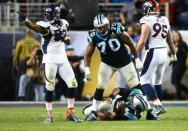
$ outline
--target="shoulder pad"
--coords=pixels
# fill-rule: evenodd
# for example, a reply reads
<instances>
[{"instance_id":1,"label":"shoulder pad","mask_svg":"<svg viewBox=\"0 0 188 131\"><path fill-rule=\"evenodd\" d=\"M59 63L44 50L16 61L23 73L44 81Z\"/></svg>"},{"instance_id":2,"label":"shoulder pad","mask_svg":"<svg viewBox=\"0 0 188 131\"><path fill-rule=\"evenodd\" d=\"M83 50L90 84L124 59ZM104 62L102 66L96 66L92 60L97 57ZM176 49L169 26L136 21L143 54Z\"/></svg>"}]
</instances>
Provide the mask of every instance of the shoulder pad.
<instances>
[{"instance_id":1,"label":"shoulder pad","mask_svg":"<svg viewBox=\"0 0 188 131\"><path fill-rule=\"evenodd\" d=\"M36 22L36 24L42 27L47 28L51 26L50 23L43 21L40 21Z\"/></svg>"},{"instance_id":2,"label":"shoulder pad","mask_svg":"<svg viewBox=\"0 0 188 131\"><path fill-rule=\"evenodd\" d=\"M88 36L87 39L89 43L93 43L93 40L96 34L96 32L94 28L93 30L89 30L88 32Z\"/></svg>"},{"instance_id":3,"label":"shoulder pad","mask_svg":"<svg viewBox=\"0 0 188 131\"><path fill-rule=\"evenodd\" d=\"M141 18L140 21L141 24L146 24L150 22L151 21L150 18L151 17L145 16Z\"/></svg>"},{"instance_id":4,"label":"shoulder pad","mask_svg":"<svg viewBox=\"0 0 188 131\"><path fill-rule=\"evenodd\" d=\"M125 30L125 28L121 23L117 22L112 24L111 25L111 30L116 32L117 34L121 35Z\"/></svg>"},{"instance_id":5,"label":"shoulder pad","mask_svg":"<svg viewBox=\"0 0 188 131\"><path fill-rule=\"evenodd\" d=\"M69 26L68 20L67 22L65 19L61 19L62 25L63 23L62 29L63 29L67 30Z\"/></svg>"},{"instance_id":6,"label":"shoulder pad","mask_svg":"<svg viewBox=\"0 0 188 131\"><path fill-rule=\"evenodd\" d=\"M96 32L94 28L93 30L89 30L88 33L91 38L94 38L96 34Z\"/></svg>"}]
</instances>

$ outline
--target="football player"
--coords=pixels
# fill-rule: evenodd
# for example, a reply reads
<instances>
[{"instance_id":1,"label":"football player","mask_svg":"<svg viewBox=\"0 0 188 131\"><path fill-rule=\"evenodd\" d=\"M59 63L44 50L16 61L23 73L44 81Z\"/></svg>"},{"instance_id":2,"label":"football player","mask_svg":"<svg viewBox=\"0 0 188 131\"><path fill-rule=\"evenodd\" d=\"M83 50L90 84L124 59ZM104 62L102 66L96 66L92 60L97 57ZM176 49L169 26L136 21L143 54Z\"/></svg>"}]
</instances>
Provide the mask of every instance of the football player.
<instances>
[{"instance_id":1,"label":"football player","mask_svg":"<svg viewBox=\"0 0 188 131\"><path fill-rule=\"evenodd\" d=\"M31 22L23 13L19 12L19 19L28 27L41 34L42 37L41 48L43 52L43 57L44 71L46 82L46 90L47 90L45 95L46 103L46 108L48 116L47 121L49 123L53 122L52 105L53 105L52 100L53 102L53 92L55 89L55 82L56 74L58 73L68 86L67 95L68 106L67 111L66 119L71 121L82 122L79 118L74 115L74 107L75 95L75 91L77 87L77 81L76 81L74 73L67 58L65 51L65 43L69 43L69 39L67 35L66 36L67 28L69 25L67 21L59 18L59 14L60 10L59 7L53 4L49 4L45 9L45 20L43 21L39 21L35 23Z\"/></svg>"},{"instance_id":2,"label":"football player","mask_svg":"<svg viewBox=\"0 0 188 131\"><path fill-rule=\"evenodd\" d=\"M122 74L122 75L127 82L129 87L133 90L138 89L142 90L139 80L137 75L136 69L140 69L142 69L142 64L140 61L135 47L134 47L130 37L129 36L124 30L124 29L120 23L115 23L111 24L110 25L108 20L104 15L100 14L95 17L93 22L95 29L89 31L88 40L89 44L88 44L84 58L85 65L86 67L86 72L85 70L87 80L91 80L91 76L90 67L91 58L94 52L96 47L97 47L100 52L101 57L101 61L99 69L98 80L97 87L95 92L92 106L92 110L93 112L97 111L99 105L102 100L103 96L104 89L106 85L114 73L115 72L117 71ZM126 43L129 47L135 59L136 70L125 46ZM96 113L91 113L87 120L89 121L93 121L96 119L95 114ZM153 116L152 119L159 119L155 117L157 116Z\"/></svg>"},{"instance_id":3,"label":"football player","mask_svg":"<svg viewBox=\"0 0 188 131\"><path fill-rule=\"evenodd\" d=\"M114 88L112 92L106 100L100 103L98 110L96 111L96 115L99 120L138 120L141 118L142 112L143 112L148 109L149 105L150 106L148 102L145 99L143 95L140 91L141 90L133 90L137 92L135 92L129 95L129 94L126 89L124 89ZM83 109L83 114L87 117L91 114L92 110L92 106L91 104L86 106Z\"/></svg>"},{"instance_id":4,"label":"football player","mask_svg":"<svg viewBox=\"0 0 188 131\"><path fill-rule=\"evenodd\" d=\"M144 48L147 50L146 55L146 57L144 61L144 66L141 73L141 76L140 80L143 87L143 89L147 97L150 102L156 109L157 115L161 114L166 113L166 110L159 100L160 94L158 97L156 91L157 90L158 92L162 92L162 80L165 68L165 65L167 61L167 45L168 45L171 52L171 63L173 63L177 60L173 40L172 42L170 27L169 22L167 17L159 15L159 3L154 0L147 2L144 5L144 14L145 16L140 20L141 26L141 36L137 46L137 50L139 54Z\"/></svg>"}]
</instances>

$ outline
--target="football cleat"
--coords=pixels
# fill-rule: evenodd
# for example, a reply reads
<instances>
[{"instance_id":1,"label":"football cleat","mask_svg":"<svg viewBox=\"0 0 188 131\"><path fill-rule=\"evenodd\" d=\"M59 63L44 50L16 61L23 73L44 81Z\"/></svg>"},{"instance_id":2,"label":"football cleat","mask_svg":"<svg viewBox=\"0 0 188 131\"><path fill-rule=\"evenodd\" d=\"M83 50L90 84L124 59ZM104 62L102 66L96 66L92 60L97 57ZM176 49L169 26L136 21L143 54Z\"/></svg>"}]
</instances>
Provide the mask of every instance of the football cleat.
<instances>
[{"instance_id":1,"label":"football cleat","mask_svg":"<svg viewBox=\"0 0 188 131\"><path fill-rule=\"evenodd\" d=\"M74 115L74 110L72 109L67 109L67 113L66 118L67 121L71 121L78 122L78 123L83 121L83 120Z\"/></svg>"},{"instance_id":2,"label":"football cleat","mask_svg":"<svg viewBox=\"0 0 188 131\"><path fill-rule=\"evenodd\" d=\"M159 120L159 117L153 109L151 109L147 111L146 119L149 120Z\"/></svg>"},{"instance_id":3,"label":"football cleat","mask_svg":"<svg viewBox=\"0 0 188 131\"><path fill-rule=\"evenodd\" d=\"M157 115L159 115L163 114L167 112L165 106L161 105L156 105L155 107L155 111Z\"/></svg>"},{"instance_id":4,"label":"football cleat","mask_svg":"<svg viewBox=\"0 0 188 131\"><path fill-rule=\"evenodd\" d=\"M47 124L48 123L53 123L53 117L49 117L43 122Z\"/></svg>"},{"instance_id":5,"label":"football cleat","mask_svg":"<svg viewBox=\"0 0 188 131\"><path fill-rule=\"evenodd\" d=\"M95 111L92 111L90 115L85 119L88 121L92 121L90 122L97 120L97 115Z\"/></svg>"}]
</instances>

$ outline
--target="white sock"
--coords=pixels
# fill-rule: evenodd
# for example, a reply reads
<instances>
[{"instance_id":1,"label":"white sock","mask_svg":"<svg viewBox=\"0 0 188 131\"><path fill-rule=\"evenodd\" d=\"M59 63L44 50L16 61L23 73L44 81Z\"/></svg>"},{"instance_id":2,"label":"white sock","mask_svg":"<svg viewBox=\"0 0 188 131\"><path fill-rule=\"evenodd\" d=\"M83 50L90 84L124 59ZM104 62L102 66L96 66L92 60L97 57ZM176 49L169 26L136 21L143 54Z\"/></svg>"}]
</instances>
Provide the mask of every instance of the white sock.
<instances>
[{"instance_id":1,"label":"white sock","mask_svg":"<svg viewBox=\"0 0 188 131\"><path fill-rule=\"evenodd\" d=\"M99 101L95 99L93 99L92 109L93 111L97 111L98 109L98 107L101 102L102 101Z\"/></svg>"},{"instance_id":2,"label":"white sock","mask_svg":"<svg viewBox=\"0 0 188 131\"><path fill-rule=\"evenodd\" d=\"M52 102L46 102L46 108L47 112L48 110L52 110L53 104Z\"/></svg>"},{"instance_id":3,"label":"white sock","mask_svg":"<svg viewBox=\"0 0 188 131\"><path fill-rule=\"evenodd\" d=\"M155 99L157 100L153 101L153 104L156 105L162 105L162 104L159 99Z\"/></svg>"},{"instance_id":4,"label":"white sock","mask_svg":"<svg viewBox=\"0 0 188 131\"><path fill-rule=\"evenodd\" d=\"M75 98L70 98L72 99L68 98L67 97L68 107L69 108L74 108Z\"/></svg>"}]
</instances>

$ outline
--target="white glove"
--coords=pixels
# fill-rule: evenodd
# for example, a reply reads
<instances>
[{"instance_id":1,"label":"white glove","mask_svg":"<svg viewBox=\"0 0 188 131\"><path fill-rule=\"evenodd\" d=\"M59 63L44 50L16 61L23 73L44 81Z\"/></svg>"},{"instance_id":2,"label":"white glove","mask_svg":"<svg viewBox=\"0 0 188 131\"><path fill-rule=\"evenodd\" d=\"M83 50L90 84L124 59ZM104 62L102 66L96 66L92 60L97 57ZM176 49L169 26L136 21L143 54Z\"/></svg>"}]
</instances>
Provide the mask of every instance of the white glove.
<instances>
[{"instance_id":1,"label":"white glove","mask_svg":"<svg viewBox=\"0 0 188 131\"><path fill-rule=\"evenodd\" d=\"M171 55L170 60L169 66L173 65L171 66L174 68L175 67L177 59L177 56L175 55Z\"/></svg>"},{"instance_id":2,"label":"white glove","mask_svg":"<svg viewBox=\"0 0 188 131\"><path fill-rule=\"evenodd\" d=\"M135 65L137 70L142 70L143 66L143 65L139 58L136 58L135 61Z\"/></svg>"},{"instance_id":3,"label":"white glove","mask_svg":"<svg viewBox=\"0 0 188 131\"><path fill-rule=\"evenodd\" d=\"M178 61L177 60L177 56L175 55L171 55L170 60L172 62Z\"/></svg>"},{"instance_id":4,"label":"white glove","mask_svg":"<svg viewBox=\"0 0 188 131\"><path fill-rule=\"evenodd\" d=\"M91 68L87 67L85 69L85 76L88 81L92 80L91 79L91 74L90 69Z\"/></svg>"}]
</instances>

